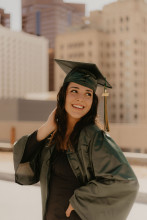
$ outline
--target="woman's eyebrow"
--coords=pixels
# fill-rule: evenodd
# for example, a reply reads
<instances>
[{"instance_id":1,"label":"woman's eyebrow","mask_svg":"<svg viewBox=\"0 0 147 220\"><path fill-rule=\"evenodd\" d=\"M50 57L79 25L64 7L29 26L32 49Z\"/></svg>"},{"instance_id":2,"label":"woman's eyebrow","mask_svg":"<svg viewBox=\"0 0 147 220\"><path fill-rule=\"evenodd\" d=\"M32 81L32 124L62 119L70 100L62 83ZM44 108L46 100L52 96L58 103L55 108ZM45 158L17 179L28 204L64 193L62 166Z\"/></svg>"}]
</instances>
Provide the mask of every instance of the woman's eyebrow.
<instances>
[{"instance_id":1,"label":"woman's eyebrow","mask_svg":"<svg viewBox=\"0 0 147 220\"><path fill-rule=\"evenodd\" d=\"M72 86L68 88L72 88L79 89L79 87L75 87Z\"/></svg>"},{"instance_id":2,"label":"woman's eyebrow","mask_svg":"<svg viewBox=\"0 0 147 220\"><path fill-rule=\"evenodd\" d=\"M70 89L75 88L75 89L79 89L79 87L76 87L72 86L68 88ZM92 94L92 90L87 89L84 91L91 92Z\"/></svg>"}]
</instances>

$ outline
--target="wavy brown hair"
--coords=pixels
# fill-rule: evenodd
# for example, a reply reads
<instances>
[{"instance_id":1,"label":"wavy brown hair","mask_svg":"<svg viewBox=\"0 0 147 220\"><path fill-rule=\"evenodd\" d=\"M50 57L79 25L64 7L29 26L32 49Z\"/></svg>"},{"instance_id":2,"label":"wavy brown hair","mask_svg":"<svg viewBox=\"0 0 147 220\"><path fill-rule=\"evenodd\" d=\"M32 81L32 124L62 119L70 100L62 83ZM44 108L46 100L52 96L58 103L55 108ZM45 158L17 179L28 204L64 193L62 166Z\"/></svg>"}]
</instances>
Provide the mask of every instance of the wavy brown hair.
<instances>
[{"instance_id":1,"label":"wavy brown hair","mask_svg":"<svg viewBox=\"0 0 147 220\"><path fill-rule=\"evenodd\" d=\"M59 149L64 149L63 142L64 144L64 139L66 134L67 128L67 114L65 110L66 92L69 83L64 83L59 92L57 96L57 107L55 117L55 122L57 126L57 128L52 137L50 141L50 144L56 144L56 147ZM98 98L96 94L94 92L93 94L93 100L91 108L88 113L81 118L75 125L73 130L68 140L68 146L73 149L74 148L75 149L77 145L80 133L80 132L85 126L96 123L97 114L98 104Z\"/></svg>"}]
</instances>

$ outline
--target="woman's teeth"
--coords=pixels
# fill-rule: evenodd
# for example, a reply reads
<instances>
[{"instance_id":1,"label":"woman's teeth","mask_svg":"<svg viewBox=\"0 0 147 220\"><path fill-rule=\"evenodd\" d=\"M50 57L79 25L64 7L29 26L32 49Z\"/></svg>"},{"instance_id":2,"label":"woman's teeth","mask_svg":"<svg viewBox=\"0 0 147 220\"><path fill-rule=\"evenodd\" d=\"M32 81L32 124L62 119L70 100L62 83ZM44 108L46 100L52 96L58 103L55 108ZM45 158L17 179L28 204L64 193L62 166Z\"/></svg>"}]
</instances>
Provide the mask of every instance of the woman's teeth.
<instances>
[{"instance_id":1,"label":"woman's teeth","mask_svg":"<svg viewBox=\"0 0 147 220\"><path fill-rule=\"evenodd\" d=\"M76 108L83 109L84 107L85 106L75 105L71 105Z\"/></svg>"}]
</instances>

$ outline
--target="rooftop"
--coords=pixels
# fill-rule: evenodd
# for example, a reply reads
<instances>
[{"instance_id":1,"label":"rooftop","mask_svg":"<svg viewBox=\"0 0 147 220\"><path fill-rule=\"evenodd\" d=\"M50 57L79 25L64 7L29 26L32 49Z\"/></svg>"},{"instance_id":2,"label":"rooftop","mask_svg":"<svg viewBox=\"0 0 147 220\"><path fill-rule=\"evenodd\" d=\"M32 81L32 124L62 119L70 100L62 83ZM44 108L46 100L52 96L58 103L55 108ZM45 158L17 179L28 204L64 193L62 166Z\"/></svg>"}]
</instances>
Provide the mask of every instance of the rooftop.
<instances>
[{"instance_id":1,"label":"rooftop","mask_svg":"<svg viewBox=\"0 0 147 220\"><path fill-rule=\"evenodd\" d=\"M22 186L14 183L14 175L13 160L13 156L12 152L0 151L0 193L1 197L0 198L0 207L4 207L3 208L0 213L0 219L10 220L10 214L12 219L19 220L21 214L21 220L31 219L40 220L41 218L41 198L40 189L37 185L27 186ZM147 220L146 204L147 205L147 164L142 165L136 164L134 159L132 167L135 173L138 178L140 186L139 192L135 202L127 220L136 220L140 219L140 212L141 214L141 220ZM140 161L147 156L147 155L138 155L140 157ZM137 157L136 153L133 158ZM18 212L15 211L17 208ZM5 195L7 191L7 196ZM9 210L9 212L6 211ZM132 156L133 157L133 153Z\"/></svg>"}]
</instances>

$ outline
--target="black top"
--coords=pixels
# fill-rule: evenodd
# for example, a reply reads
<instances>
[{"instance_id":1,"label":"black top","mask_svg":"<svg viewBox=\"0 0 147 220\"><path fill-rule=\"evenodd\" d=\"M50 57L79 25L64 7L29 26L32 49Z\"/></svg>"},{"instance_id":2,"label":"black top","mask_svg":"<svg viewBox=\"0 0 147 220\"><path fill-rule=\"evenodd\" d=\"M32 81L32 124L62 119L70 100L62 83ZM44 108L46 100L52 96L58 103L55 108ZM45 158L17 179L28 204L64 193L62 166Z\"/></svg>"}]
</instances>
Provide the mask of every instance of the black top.
<instances>
[{"instance_id":1,"label":"black top","mask_svg":"<svg viewBox=\"0 0 147 220\"><path fill-rule=\"evenodd\" d=\"M67 218L65 213L68 207L70 198L73 194L75 189L79 187L80 187L80 185L77 179L72 170L68 160L67 158L66 151L59 151L55 148L53 153L51 157L51 177L49 187L49 195L47 203L46 218L46 220L81 220L81 219L74 210L72 211L70 216L71 217ZM37 144L40 148L43 147L43 141L39 143L36 138L37 132L35 132L31 135L30 135L26 145L25 151L22 159L22 163L28 161L28 159L32 158L35 151L36 146Z\"/></svg>"}]
</instances>

